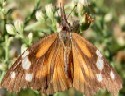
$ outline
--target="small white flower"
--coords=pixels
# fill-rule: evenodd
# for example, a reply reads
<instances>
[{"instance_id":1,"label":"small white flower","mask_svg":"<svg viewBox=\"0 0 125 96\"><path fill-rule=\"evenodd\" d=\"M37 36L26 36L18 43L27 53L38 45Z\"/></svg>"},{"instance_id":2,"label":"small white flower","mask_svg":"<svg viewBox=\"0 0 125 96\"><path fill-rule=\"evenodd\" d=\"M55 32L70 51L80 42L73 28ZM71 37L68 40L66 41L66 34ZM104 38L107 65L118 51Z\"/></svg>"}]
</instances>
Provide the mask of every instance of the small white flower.
<instances>
[{"instance_id":1,"label":"small white flower","mask_svg":"<svg viewBox=\"0 0 125 96\"><path fill-rule=\"evenodd\" d=\"M125 22L125 14L123 14L119 16L119 22L121 26L124 26Z\"/></svg>"},{"instance_id":2,"label":"small white flower","mask_svg":"<svg viewBox=\"0 0 125 96\"><path fill-rule=\"evenodd\" d=\"M124 46L125 44L125 40L124 36L120 35L122 36L117 37L117 42L118 42L120 46Z\"/></svg>"},{"instance_id":3,"label":"small white flower","mask_svg":"<svg viewBox=\"0 0 125 96\"><path fill-rule=\"evenodd\" d=\"M113 16L111 13L107 13L109 14L106 14L104 18L106 22L108 22L112 20Z\"/></svg>"},{"instance_id":4,"label":"small white flower","mask_svg":"<svg viewBox=\"0 0 125 96\"><path fill-rule=\"evenodd\" d=\"M7 11L3 8L2 7L1 11L4 15L6 12Z\"/></svg>"},{"instance_id":5,"label":"small white flower","mask_svg":"<svg viewBox=\"0 0 125 96\"><path fill-rule=\"evenodd\" d=\"M5 71L7 67L6 64L1 64L0 62L0 70Z\"/></svg>"},{"instance_id":6,"label":"small white flower","mask_svg":"<svg viewBox=\"0 0 125 96\"><path fill-rule=\"evenodd\" d=\"M8 3L5 1L1 4L4 6Z\"/></svg>"},{"instance_id":7,"label":"small white flower","mask_svg":"<svg viewBox=\"0 0 125 96\"><path fill-rule=\"evenodd\" d=\"M16 31L13 25L11 24L6 24L6 29L7 33L8 33L12 35L13 35L17 32Z\"/></svg>"},{"instance_id":8,"label":"small white flower","mask_svg":"<svg viewBox=\"0 0 125 96\"><path fill-rule=\"evenodd\" d=\"M31 39L33 38L33 33L30 32L28 35L28 38Z\"/></svg>"},{"instance_id":9,"label":"small white flower","mask_svg":"<svg viewBox=\"0 0 125 96\"><path fill-rule=\"evenodd\" d=\"M78 12L80 12L81 14L83 7L81 3L79 3L78 2L77 7Z\"/></svg>"},{"instance_id":10,"label":"small white flower","mask_svg":"<svg viewBox=\"0 0 125 96\"><path fill-rule=\"evenodd\" d=\"M21 52L22 54L25 50L26 52L27 47L24 43L21 47Z\"/></svg>"},{"instance_id":11,"label":"small white flower","mask_svg":"<svg viewBox=\"0 0 125 96\"><path fill-rule=\"evenodd\" d=\"M53 9L54 9L52 5L53 4L49 4L45 6L47 16L51 19L51 17L52 19L54 14L53 13Z\"/></svg>"},{"instance_id":12,"label":"small white flower","mask_svg":"<svg viewBox=\"0 0 125 96\"><path fill-rule=\"evenodd\" d=\"M41 10L38 10L35 15L37 20L40 21L44 20L44 15Z\"/></svg>"},{"instance_id":13,"label":"small white flower","mask_svg":"<svg viewBox=\"0 0 125 96\"><path fill-rule=\"evenodd\" d=\"M14 21L14 25L16 29L16 31L20 33L23 32L23 21L19 19L18 19Z\"/></svg>"},{"instance_id":14,"label":"small white flower","mask_svg":"<svg viewBox=\"0 0 125 96\"><path fill-rule=\"evenodd\" d=\"M30 32L28 35L29 40L29 44L32 43L33 37L33 33Z\"/></svg>"},{"instance_id":15,"label":"small white flower","mask_svg":"<svg viewBox=\"0 0 125 96\"><path fill-rule=\"evenodd\" d=\"M85 6L86 6L90 5L90 1L88 0L79 0L79 4L80 3Z\"/></svg>"},{"instance_id":16,"label":"small white flower","mask_svg":"<svg viewBox=\"0 0 125 96\"><path fill-rule=\"evenodd\" d=\"M56 23L57 32L60 33L62 29L59 25L59 23Z\"/></svg>"}]
</instances>

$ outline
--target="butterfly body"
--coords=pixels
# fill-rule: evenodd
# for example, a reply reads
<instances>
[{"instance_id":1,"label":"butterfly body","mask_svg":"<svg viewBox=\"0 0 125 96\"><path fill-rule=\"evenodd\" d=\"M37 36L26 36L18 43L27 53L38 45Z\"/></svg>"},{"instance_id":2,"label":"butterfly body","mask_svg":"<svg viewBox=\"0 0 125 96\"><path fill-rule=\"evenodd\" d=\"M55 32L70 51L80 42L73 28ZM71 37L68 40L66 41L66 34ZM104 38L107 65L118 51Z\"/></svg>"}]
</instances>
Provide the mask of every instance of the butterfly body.
<instances>
[{"instance_id":1,"label":"butterfly body","mask_svg":"<svg viewBox=\"0 0 125 96\"><path fill-rule=\"evenodd\" d=\"M67 22L66 17L64 13L62 8L61 7L62 14L63 12L62 16L61 29L62 29L60 33L53 33L53 34L46 37L45 37L35 44L33 45L29 48L21 55L20 55L16 61L8 71L5 76L2 82L2 86L6 88L10 91L18 92L21 88L25 88L30 87L34 89L39 90L41 93L52 94L55 92L62 91L69 89L70 87L74 87L77 90L84 93L87 96L93 96L100 88L106 89L110 92L111 92L113 96L117 96L117 95L119 91L122 87L122 81L120 77L111 66L110 66L105 58L96 47L84 38L79 35L72 30L72 26Z\"/></svg>"}]
</instances>

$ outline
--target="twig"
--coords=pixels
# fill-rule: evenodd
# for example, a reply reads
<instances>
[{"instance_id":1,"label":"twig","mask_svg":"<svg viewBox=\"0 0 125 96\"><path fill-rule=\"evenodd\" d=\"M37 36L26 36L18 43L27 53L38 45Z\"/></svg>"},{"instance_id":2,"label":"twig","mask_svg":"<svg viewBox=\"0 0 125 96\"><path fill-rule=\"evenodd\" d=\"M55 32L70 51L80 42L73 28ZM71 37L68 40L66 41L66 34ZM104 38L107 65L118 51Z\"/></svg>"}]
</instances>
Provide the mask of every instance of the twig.
<instances>
[{"instance_id":1,"label":"twig","mask_svg":"<svg viewBox=\"0 0 125 96\"><path fill-rule=\"evenodd\" d=\"M30 15L25 18L24 26L28 24L29 22L33 17L35 13L39 8L39 7L41 0L37 0L34 7L33 12L32 10L31 14L28 14Z\"/></svg>"}]
</instances>

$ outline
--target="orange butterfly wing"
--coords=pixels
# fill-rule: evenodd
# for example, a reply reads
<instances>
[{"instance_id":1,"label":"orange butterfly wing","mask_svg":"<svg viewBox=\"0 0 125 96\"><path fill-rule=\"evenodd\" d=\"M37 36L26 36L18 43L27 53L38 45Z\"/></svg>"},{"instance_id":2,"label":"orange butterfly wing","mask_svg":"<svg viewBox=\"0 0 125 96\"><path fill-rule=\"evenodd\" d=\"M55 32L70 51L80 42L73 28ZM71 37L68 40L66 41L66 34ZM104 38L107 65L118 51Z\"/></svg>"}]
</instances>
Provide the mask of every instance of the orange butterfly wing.
<instances>
[{"instance_id":1,"label":"orange butterfly wing","mask_svg":"<svg viewBox=\"0 0 125 96\"><path fill-rule=\"evenodd\" d=\"M63 91L69 88L70 86L71 88L71 83L66 74L65 75L64 56L64 49L63 42L60 42L62 41L58 38L57 38L54 45L52 46L51 47L47 52L45 55L45 58L43 64L39 65L39 69L37 70L36 75L35 73L36 79L34 80L39 81L40 81L40 83L35 83L40 85L34 85L37 86L41 86L40 91L42 92L40 93L53 94L55 92ZM39 77L39 80L38 79Z\"/></svg>"},{"instance_id":2,"label":"orange butterfly wing","mask_svg":"<svg viewBox=\"0 0 125 96\"><path fill-rule=\"evenodd\" d=\"M122 82L119 76L114 70L108 63L104 57L99 52L96 47L95 47L81 36L75 33L71 33L71 38L65 41L65 44L64 43L62 37L60 38L59 34L53 34L49 36L44 38L37 43L32 46L19 57L15 63L9 70L6 74L2 82L2 86L6 88L10 91L16 91L16 92L20 90L20 88L25 88L30 87L37 90L41 91L41 93L52 94L59 91L63 91L71 87L73 87L82 92L87 96L91 96L97 92L100 88L105 88L115 96L121 88L122 86ZM67 44L71 46L64 45L66 44Z\"/></svg>"},{"instance_id":3,"label":"orange butterfly wing","mask_svg":"<svg viewBox=\"0 0 125 96\"><path fill-rule=\"evenodd\" d=\"M101 54L95 46L94 46L85 39L79 35L75 33L72 33L72 45L73 55L74 69L74 73L73 86L74 87L78 90L79 90L84 93L85 93L86 96L93 96L98 90L102 88L106 89L110 92L111 92L113 96L117 96L117 95L119 91L122 87L122 81L118 74L115 71L108 63L104 56L101 55Z\"/></svg>"},{"instance_id":4,"label":"orange butterfly wing","mask_svg":"<svg viewBox=\"0 0 125 96\"><path fill-rule=\"evenodd\" d=\"M58 34L53 34L49 36L44 38L41 40L36 44L35 44L29 48L21 55L8 71L5 76L2 82L2 86L6 88L10 91L18 92L20 89L21 88L25 88L30 87L37 90L41 91L41 93L52 94L55 92L62 91L66 90L67 89L72 86L72 85L66 74L65 70L64 57L64 47L63 42L59 38Z\"/></svg>"},{"instance_id":5,"label":"orange butterfly wing","mask_svg":"<svg viewBox=\"0 0 125 96\"><path fill-rule=\"evenodd\" d=\"M29 48L21 55L20 55L16 61L12 66L7 72L2 81L1 86L6 88L10 91L14 91L17 92L21 89L19 88L22 88L32 87L38 89L42 86L38 83L39 84L36 84L37 81L38 81L35 77L35 73L36 73L40 66L41 65L43 64L45 57L45 55L46 53L56 40L57 38L57 34L53 34L51 35L46 37L41 40L40 41ZM39 57L39 54L37 53L36 55L36 51L37 52L41 53ZM37 85L39 85L37 86L36 86Z\"/></svg>"}]
</instances>

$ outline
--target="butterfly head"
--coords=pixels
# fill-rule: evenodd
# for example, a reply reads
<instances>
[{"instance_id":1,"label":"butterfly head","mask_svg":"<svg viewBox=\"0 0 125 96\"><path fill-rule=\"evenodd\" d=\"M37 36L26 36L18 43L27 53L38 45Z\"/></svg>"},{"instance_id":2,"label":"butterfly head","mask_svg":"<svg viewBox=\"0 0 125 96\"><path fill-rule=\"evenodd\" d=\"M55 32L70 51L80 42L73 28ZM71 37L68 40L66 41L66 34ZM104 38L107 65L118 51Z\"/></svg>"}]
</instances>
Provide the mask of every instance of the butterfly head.
<instances>
[{"instance_id":1,"label":"butterfly head","mask_svg":"<svg viewBox=\"0 0 125 96\"><path fill-rule=\"evenodd\" d=\"M67 20L66 13L65 15L64 5L63 7L60 3L60 8L59 9L61 13L61 18L60 16L61 20L60 25L62 29L62 31L66 31L71 32L72 30L71 29L71 25Z\"/></svg>"},{"instance_id":2,"label":"butterfly head","mask_svg":"<svg viewBox=\"0 0 125 96\"><path fill-rule=\"evenodd\" d=\"M62 6L61 3L59 9L61 13L60 17L61 19L60 25L62 29L62 33L63 31L68 32L73 32L77 30L75 29L78 29L80 25L79 20L76 20L72 22L72 24L69 23L68 20L69 17L72 12L75 8L77 6L74 6L73 10L71 12L68 16L65 14L64 6Z\"/></svg>"}]
</instances>

